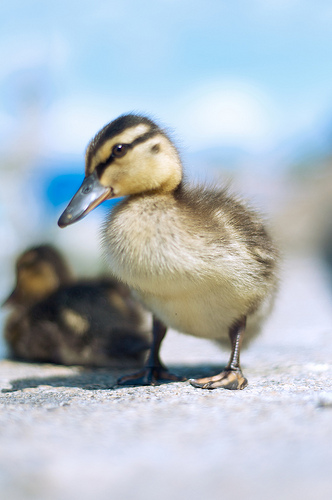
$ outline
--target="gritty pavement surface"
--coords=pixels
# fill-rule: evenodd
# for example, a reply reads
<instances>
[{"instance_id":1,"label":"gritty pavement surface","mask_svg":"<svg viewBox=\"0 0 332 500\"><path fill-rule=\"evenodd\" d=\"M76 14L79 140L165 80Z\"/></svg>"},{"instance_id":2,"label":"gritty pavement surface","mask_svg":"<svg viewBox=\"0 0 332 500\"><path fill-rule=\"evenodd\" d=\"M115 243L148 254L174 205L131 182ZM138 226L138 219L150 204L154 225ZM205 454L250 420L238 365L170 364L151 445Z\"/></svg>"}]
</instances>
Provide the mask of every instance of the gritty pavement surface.
<instances>
[{"instance_id":1,"label":"gritty pavement surface","mask_svg":"<svg viewBox=\"0 0 332 500\"><path fill-rule=\"evenodd\" d=\"M327 276L320 263L311 259L300 259L287 262L284 271L284 282L275 311L264 332L242 355L243 370L250 384L244 391L213 390L207 391L193 388L188 382L167 384L156 387L118 388L115 383L121 371L85 370L75 367L18 363L3 359L0 363L0 498L6 500L151 500L200 500L239 499L256 500L332 498L332 303ZM176 372L191 377L217 373L227 361L228 354L213 343L171 332L164 342L162 358Z\"/></svg>"}]
</instances>

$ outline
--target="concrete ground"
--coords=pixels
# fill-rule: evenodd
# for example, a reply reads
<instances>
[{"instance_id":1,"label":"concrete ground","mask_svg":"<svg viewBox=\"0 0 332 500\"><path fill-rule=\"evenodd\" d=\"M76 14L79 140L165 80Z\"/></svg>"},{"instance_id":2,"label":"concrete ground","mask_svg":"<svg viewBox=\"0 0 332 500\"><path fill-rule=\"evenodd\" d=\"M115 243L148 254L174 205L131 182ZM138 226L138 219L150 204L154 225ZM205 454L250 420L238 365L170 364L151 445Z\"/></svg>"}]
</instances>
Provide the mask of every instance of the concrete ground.
<instances>
[{"instance_id":1,"label":"concrete ground","mask_svg":"<svg viewBox=\"0 0 332 500\"><path fill-rule=\"evenodd\" d=\"M319 262L309 259L298 259L286 263L284 271L284 281L275 311L263 334L242 356L243 369L249 381L249 387L240 392L223 390L206 391L194 388L187 382L151 387L119 388L114 385L120 372L82 370L76 367L25 364L2 360L0 366L0 498L6 500L151 500L253 499L258 500L332 498L332 297L325 271ZM217 372L220 364L227 363L228 354L210 342L170 332L164 343L162 354L164 361L176 371L190 377Z\"/></svg>"}]
</instances>

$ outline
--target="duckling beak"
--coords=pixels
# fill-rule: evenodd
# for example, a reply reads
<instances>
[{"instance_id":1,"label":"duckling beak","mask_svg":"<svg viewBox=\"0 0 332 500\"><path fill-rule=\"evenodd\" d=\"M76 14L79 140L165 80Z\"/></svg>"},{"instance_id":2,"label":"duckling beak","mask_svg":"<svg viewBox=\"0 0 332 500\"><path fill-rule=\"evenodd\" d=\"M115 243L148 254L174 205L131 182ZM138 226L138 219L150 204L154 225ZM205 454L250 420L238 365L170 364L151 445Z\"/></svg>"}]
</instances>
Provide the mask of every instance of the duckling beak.
<instances>
[{"instance_id":1,"label":"duckling beak","mask_svg":"<svg viewBox=\"0 0 332 500\"><path fill-rule=\"evenodd\" d=\"M58 225L62 228L80 220L101 203L112 195L112 188L106 187L100 183L96 172L94 172L85 178L82 184L77 192L71 200L64 212L62 214L58 221Z\"/></svg>"}]
</instances>

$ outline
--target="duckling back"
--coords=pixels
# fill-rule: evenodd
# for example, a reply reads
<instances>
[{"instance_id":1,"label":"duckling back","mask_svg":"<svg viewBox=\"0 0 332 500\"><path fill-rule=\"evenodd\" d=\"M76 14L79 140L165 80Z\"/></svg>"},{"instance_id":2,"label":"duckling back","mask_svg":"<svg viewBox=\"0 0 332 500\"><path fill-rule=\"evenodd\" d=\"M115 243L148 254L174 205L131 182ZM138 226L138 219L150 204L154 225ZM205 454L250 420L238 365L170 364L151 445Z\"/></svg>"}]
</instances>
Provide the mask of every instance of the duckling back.
<instances>
[{"instance_id":1,"label":"duckling back","mask_svg":"<svg viewBox=\"0 0 332 500\"><path fill-rule=\"evenodd\" d=\"M149 346L148 336L145 330L145 320L143 310L129 297L125 297L113 281L100 281L82 282L66 287L62 287L45 299L34 305L18 318L13 317L9 319L5 329L5 337L11 349L12 355L17 358L31 361L44 362L51 362L68 365L107 366L119 367L130 365L140 365Z\"/></svg>"}]
</instances>

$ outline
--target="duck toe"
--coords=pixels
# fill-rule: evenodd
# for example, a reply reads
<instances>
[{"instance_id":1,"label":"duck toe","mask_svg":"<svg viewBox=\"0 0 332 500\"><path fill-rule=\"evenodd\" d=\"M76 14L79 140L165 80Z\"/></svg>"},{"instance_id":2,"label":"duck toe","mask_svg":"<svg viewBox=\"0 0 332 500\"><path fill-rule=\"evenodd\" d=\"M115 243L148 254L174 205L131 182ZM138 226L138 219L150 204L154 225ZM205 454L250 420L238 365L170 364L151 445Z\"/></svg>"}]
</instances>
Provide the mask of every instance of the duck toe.
<instances>
[{"instance_id":1,"label":"duck toe","mask_svg":"<svg viewBox=\"0 0 332 500\"><path fill-rule=\"evenodd\" d=\"M226 370L215 376L198 379L191 379L190 381L191 385L198 388L207 389L211 389L222 388L232 390L241 390L245 388L248 384L247 378L245 378L240 370L236 371L232 370Z\"/></svg>"}]
</instances>

